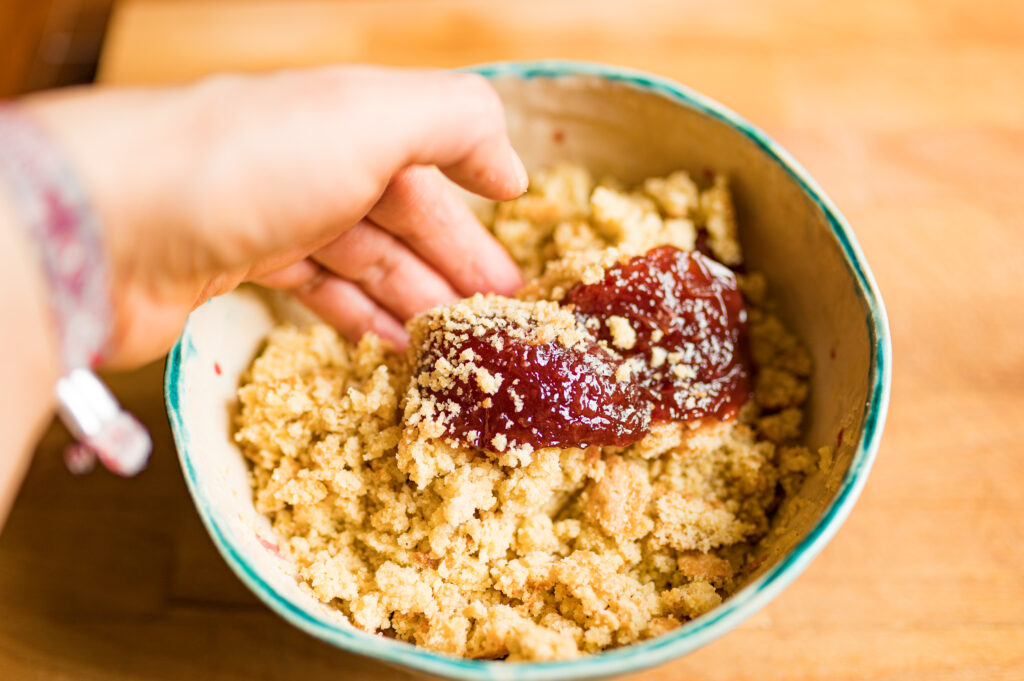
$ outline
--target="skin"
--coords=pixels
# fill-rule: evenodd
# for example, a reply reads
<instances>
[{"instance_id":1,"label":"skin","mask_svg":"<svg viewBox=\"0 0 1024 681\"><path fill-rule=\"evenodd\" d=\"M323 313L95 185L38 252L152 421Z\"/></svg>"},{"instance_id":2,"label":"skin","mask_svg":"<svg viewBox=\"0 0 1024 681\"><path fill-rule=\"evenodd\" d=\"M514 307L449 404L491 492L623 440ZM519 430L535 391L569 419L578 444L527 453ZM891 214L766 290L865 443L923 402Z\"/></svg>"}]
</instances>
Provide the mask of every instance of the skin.
<instances>
[{"instance_id":1,"label":"skin","mask_svg":"<svg viewBox=\"0 0 1024 681\"><path fill-rule=\"evenodd\" d=\"M354 67L334 67L252 76L220 76L179 88L119 90L92 88L45 93L20 102L62 148L102 219L111 267L115 320L104 368L128 368L156 358L168 351L192 308L247 281L287 290L351 339L371 330L401 347L408 341L402 322L420 311L478 291L514 292L522 283L516 265L474 217L449 182L496 201L514 198L526 190L527 174L507 138L501 101L483 78L472 74ZM0 186L0 313L7 322L0 340L0 432L7 434L0 459L0 523L7 513L35 442L53 411L53 385L60 371L47 302L47 290L32 243L27 243L5 187Z\"/></svg>"}]
</instances>

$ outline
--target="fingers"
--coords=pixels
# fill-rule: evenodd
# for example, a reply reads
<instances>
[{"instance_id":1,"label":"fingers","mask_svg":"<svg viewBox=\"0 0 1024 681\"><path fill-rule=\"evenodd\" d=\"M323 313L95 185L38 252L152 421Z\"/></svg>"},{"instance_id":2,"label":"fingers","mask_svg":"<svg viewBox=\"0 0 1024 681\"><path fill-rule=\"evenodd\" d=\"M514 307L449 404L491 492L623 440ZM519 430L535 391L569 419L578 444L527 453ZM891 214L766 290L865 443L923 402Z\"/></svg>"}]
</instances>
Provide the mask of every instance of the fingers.
<instances>
[{"instance_id":1,"label":"fingers","mask_svg":"<svg viewBox=\"0 0 1024 681\"><path fill-rule=\"evenodd\" d=\"M214 104L199 107L195 125L206 160L202 177L196 181L195 220L204 226L203 233L226 230L225 238L204 241L213 269L240 261L259 282L294 291L297 298L352 339L371 329L401 344L406 338L399 321L422 310L483 289L512 294L521 284L518 270L441 174L469 190L495 200L508 200L526 191L527 175L508 138L501 101L485 79L471 73L339 67L281 73L259 79L240 78L211 83L195 97ZM246 116L222 116L244 99Z\"/></svg>"},{"instance_id":2,"label":"fingers","mask_svg":"<svg viewBox=\"0 0 1024 681\"><path fill-rule=\"evenodd\" d=\"M513 199L527 189L527 175L508 138L501 101L485 79L474 74L361 67L334 67L284 72L258 77L220 77L188 89L187 121L157 135L173 152L166 163L176 174L160 186L182 184L181 201L170 202L163 191L158 209L151 211L172 227L155 230L159 236L181 224L190 225L182 251L195 261L184 264L204 275L219 268L245 266L297 247L309 249L331 239L366 215L397 173L412 165L433 165L466 189L495 200Z\"/></svg>"},{"instance_id":3,"label":"fingers","mask_svg":"<svg viewBox=\"0 0 1024 681\"><path fill-rule=\"evenodd\" d=\"M317 160L315 174L290 173L278 163L275 177L303 176L303 187L322 199L292 201L276 224L315 224L318 219L295 219L303 207L320 206L333 226L357 223L325 246L313 251L312 259L336 276L321 278L313 293L300 288L297 297L353 339L369 328L382 329L392 339L400 332L397 322L430 307L485 289L511 294L522 285L517 267L437 170L425 167L432 165L466 189L499 201L516 197L526 190L527 175L507 136L503 109L496 94L483 77L467 74L348 68L322 70L301 85L304 91L278 101L303 101L304 107L289 123L300 121L304 134L279 136L306 141L300 156ZM289 288L309 275L309 262L270 275ZM352 217L347 208L361 203L360 195L369 198L364 211Z\"/></svg>"},{"instance_id":4,"label":"fingers","mask_svg":"<svg viewBox=\"0 0 1024 681\"><path fill-rule=\"evenodd\" d=\"M526 191L529 179L524 164L513 148L507 134L503 104L497 94L485 78L476 74L447 74L451 79L451 102L440 106L433 124L449 137L435 137L438 131L429 129L416 142L422 145L409 161L418 164L434 164L456 183L470 191L495 200L508 200L518 197ZM454 107L458 113L454 117L449 106Z\"/></svg>"},{"instance_id":5,"label":"fingers","mask_svg":"<svg viewBox=\"0 0 1024 681\"><path fill-rule=\"evenodd\" d=\"M398 174L369 214L383 225L365 218L307 258L281 268L273 263L252 274L259 284L295 291L297 297L354 341L369 328L385 334L401 346L407 337L398 323L422 311L482 290L512 295L522 284L519 270L498 242L485 230L462 199L435 168L411 167ZM324 270L354 287L318 281L326 276ZM316 295L310 293L309 281L317 280ZM327 294L338 291L343 297L332 301Z\"/></svg>"},{"instance_id":6,"label":"fingers","mask_svg":"<svg viewBox=\"0 0 1024 681\"><path fill-rule=\"evenodd\" d=\"M285 289L296 299L350 340L357 342L367 331L372 331L382 338L391 342L399 349L404 349L408 343L408 335L401 323L366 294L357 284L343 279L329 272L310 260L304 260L259 278L255 282L269 287Z\"/></svg>"},{"instance_id":7,"label":"fingers","mask_svg":"<svg viewBox=\"0 0 1024 681\"><path fill-rule=\"evenodd\" d=\"M311 260L304 259L262 275L254 275L248 278L254 282L267 287L288 290L293 290L308 284L323 273L322 268Z\"/></svg>"},{"instance_id":8,"label":"fingers","mask_svg":"<svg viewBox=\"0 0 1024 681\"><path fill-rule=\"evenodd\" d=\"M501 245L483 227L468 206L436 169L422 166L413 166L397 174L369 214L372 220L399 238L444 276L460 294L469 295L481 291L492 291L511 296L523 285L518 268Z\"/></svg>"},{"instance_id":9,"label":"fingers","mask_svg":"<svg viewBox=\"0 0 1024 681\"><path fill-rule=\"evenodd\" d=\"M400 319L406 319L426 309L452 301L459 297L445 279L400 241L368 220L363 220L341 235L337 239L313 254L312 258L334 274L357 284L367 295Z\"/></svg>"},{"instance_id":10,"label":"fingers","mask_svg":"<svg viewBox=\"0 0 1024 681\"><path fill-rule=\"evenodd\" d=\"M372 331L403 348L409 338L400 322L426 309L452 301L460 296L441 276L400 241L368 220L363 220L306 259L256 278L257 283L287 290L325 321L333 325L345 336L356 342L366 331Z\"/></svg>"},{"instance_id":11,"label":"fingers","mask_svg":"<svg viewBox=\"0 0 1024 681\"><path fill-rule=\"evenodd\" d=\"M367 332L372 331L382 338L390 341L399 349L404 349L408 344L409 337L402 324L372 300L356 284L331 275L325 275L316 279L308 285L292 291L294 297L308 307L322 319L336 328L347 338L357 341Z\"/></svg>"}]
</instances>

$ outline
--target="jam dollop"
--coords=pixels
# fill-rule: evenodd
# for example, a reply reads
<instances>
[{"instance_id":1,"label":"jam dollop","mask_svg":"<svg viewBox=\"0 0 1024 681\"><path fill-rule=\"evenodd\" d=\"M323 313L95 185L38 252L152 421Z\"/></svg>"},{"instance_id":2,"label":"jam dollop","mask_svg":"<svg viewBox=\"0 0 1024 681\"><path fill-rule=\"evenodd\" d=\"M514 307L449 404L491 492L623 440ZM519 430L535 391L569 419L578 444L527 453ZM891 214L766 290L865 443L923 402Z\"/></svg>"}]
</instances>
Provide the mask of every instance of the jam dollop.
<instances>
[{"instance_id":1,"label":"jam dollop","mask_svg":"<svg viewBox=\"0 0 1024 681\"><path fill-rule=\"evenodd\" d=\"M438 366L456 366L449 380L439 380L425 387L444 416L447 434L488 451L501 451L516 447L625 446L639 440L650 428L650 409L635 381L615 379L624 360L600 345L585 333L568 345L557 338L542 340L520 326L498 325L485 334L442 332L430 337L420 360L420 373Z\"/></svg>"},{"instance_id":2,"label":"jam dollop","mask_svg":"<svg viewBox=\"0 0 1024 681\"><path fill-rule=\"evenodd\" d=\"M645 436L654 422L734 417L751 392L745 347L746 311L732 271L703 254L664 246L607 268L599 281L574 285L562 301L534 303L478 296L468 302L435 310L419 347L415 381L431 405L424 419L436 419L448 436L486 450L502 452L515 447L628 446Z\"/></svg>"},{"instance_id":3,"label":"jam dollop","mask_svg":"<svg viewBox=\"0 0 1024 681\"><path fill-rule=\"evenodd\" d=\"M582 320L590 320L598 338L616 346L609 319L616 316L627 321L636 337L629 347L615 347L624 357L641 359L634 378L651 404L653 421L685 421L707 417L732 418L751 394L746 348L746 310L734 275L727 267L696 251L688 252L664 245L607 269L601 282L575 285L567 294L562 304L571 304Z\"/></svg>"}]
</instances>

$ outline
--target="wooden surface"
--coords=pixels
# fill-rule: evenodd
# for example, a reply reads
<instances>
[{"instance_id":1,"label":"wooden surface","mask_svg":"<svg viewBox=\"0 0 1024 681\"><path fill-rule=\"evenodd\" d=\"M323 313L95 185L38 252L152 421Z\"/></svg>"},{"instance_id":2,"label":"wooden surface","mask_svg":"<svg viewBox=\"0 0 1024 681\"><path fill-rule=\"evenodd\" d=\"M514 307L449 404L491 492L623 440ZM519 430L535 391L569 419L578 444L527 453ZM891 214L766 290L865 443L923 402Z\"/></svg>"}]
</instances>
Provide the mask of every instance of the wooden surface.
<instances>
[{"instance_id":1,"label":"wooden surface","mask_svg":"<svg viewBox=\"0 0 1024 681\"><path fill-rule=\"evenodd\" d=\"M372 2L213 3L135 2L117 11L102 67L104 81L132 83L187 79L213 70L353 60L443 66L506 58L571 57L625 64L676 77L736 109L792 151L831 194L854 226L888 305L895 346L895 377L889 423L874 472L858 505L838 535L793 587L737 630L686 658L636 677L648 681L1024 679L1024 95L1024 3L963 1L763 2L454 2L379 0ZM406 677L305 637L262 607L228 571L203 531L181 480L162 410L159 366L117 380L118 390L152 428L158 444L151 468L135 481L116 480L102 473L72 480L59 464L60 432L47 435L0 543L0 679L136 680L358 680Z\"/></svg>"},{"instance_id":2,"label":"wooden surface","mask_svg":"<svg viewBox=\"0 0 1024 681\"><path fill-rule=\"evenodd\" d=\"M110 9L115 0L0 0L0 97L11 97L32 91L67 85L92 82Z\"/></svg>"}]
</instances>

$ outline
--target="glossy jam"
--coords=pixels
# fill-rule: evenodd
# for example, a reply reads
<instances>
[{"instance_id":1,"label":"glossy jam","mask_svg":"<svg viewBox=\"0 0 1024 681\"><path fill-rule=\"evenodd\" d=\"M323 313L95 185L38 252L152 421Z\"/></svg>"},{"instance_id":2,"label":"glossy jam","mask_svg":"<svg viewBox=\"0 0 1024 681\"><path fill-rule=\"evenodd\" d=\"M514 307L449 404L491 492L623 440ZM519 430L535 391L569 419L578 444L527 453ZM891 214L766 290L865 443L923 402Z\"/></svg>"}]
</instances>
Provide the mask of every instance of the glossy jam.
<instances>
[{"instance_id":1,"label":"glossy jam","mask_svg":"<svg viewBox=\"0 0 1024 681\"><path fill-rule=\"evenodd\" d=\"M627 445L641 438L648 429L650 408L642 398L639 386L631 382L616 382L614 374L623 361L591 341L570 350L556 341L533 344L511 338L499 332L482 337L471 336L453 346L429 349L425 357L458 357L468 348L476 355L475 364L503 378L495 394L486 394L475 381L459 381L450 388L433 393L438 402L452 401L460 406L458 414L448 418L448 433L462 440L490 451L501 451L508 447L528 444L535 448L548 447ZM503 340L500 352L492 344L497 334ZM503 436L502 446L495 445L494 436Z\"/></svg>"},{"instance_id":2,"label":"glossy jam","mask_svg":"<svg viewBox=\"0 0 1024 681\"><path fill-rule=\"evenodd\" d=\"M636 332L636 343L631 349L619 351L626 357L640 356L647 361L636 377L645 397L651 404L653 421L688 420L708 417L731 418L750 396L749 371L745 348L746 312L733 272L699 252L686 252L667 245L608 269L602 281L591 285L579 284L569 291L563 303L574 305L577 314L583 318L596 318L600 323L597 336L612 345L612 337L605 321L613 314L625 318ZM684 370L682 377L673 371L673 361L666 361L658 367L651 366L652 350L655 346L693 370L695 376Z\"/></svg>"},{"instance_id":3,"label":"glossy jam","mask_svg":"<svg viewBox=\"0 0 1024 681\"><path fill-rule=\"evenodd\" d=\"M448 417L448 434L483 449L500 452L508 446L626 446L644 437L652 422L734 417L751 392L745 347L746 311L732 271L699 252L685 252L672 247L661 247L608 269L603 279L595 284L576 284L563 300L613 351L589 341L568 349L557 342L531 343L498 332L501 348L496 350L494 333L427 348L420 362L434 363L438 357L456 358L471 349L475 365L503 378L497 392L486 394L475 381L460 381L433 395L441 403L457 403L459 412ZM607 322L612 315L625 318L636 333L635 344L628 349L616 348ZM640 358L627 381L616 380L616 371L630 358Z\"/></svg>"}]
</instances>

